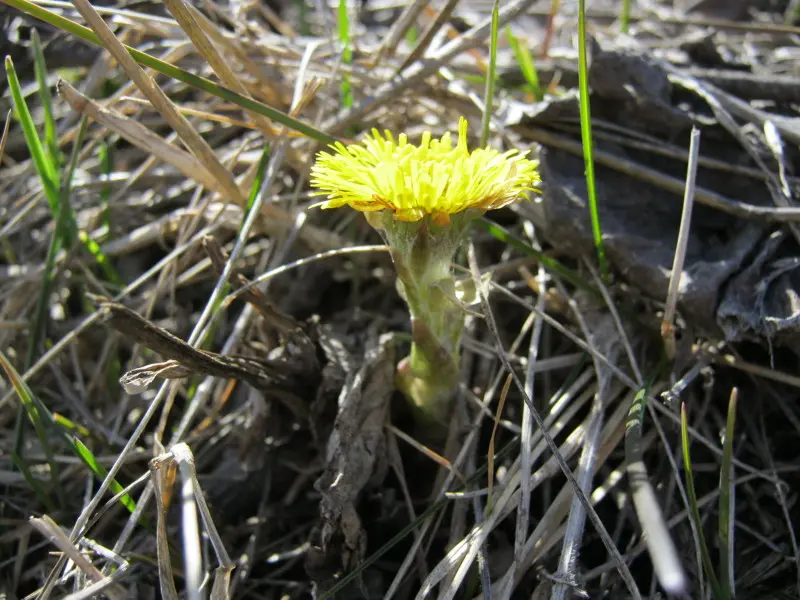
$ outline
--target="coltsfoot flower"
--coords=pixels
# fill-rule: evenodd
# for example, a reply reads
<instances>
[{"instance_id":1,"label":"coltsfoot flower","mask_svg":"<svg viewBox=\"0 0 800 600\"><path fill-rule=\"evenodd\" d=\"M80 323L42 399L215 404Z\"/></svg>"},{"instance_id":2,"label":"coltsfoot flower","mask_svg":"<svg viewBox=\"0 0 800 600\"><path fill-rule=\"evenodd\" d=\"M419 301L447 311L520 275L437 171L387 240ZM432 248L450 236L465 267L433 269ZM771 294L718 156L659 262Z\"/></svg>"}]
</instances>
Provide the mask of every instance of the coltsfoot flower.
<instances>
[{"instance_id":1,"label":"coltsfoot flower","mask_svg":"<svg viewBox=\"0 0 800 600\"><path fill-rule=\"evenodd\" d=\"M466 286L454 276L451 264L472 220L487 210L501 208L523 197L526 191L536 190L539 182L538 163L515 149L502 153L490 148L467 149L467 119L460 118L457 144L453 146L449 132L437 140L425 132L418 146L410 143L403 133L396 140L388 130L382 135L376 130L362 142L346 146L340 143L332 145L333 153L321 151L311 173L311 185L320 191L314 193L328 198L315 207L335 208L347 205L362 212L389 245L398 276L398 289L410 310L412 342L410 354L398 364L397 385L417 409L423 423L441 426L447 424L452 399L459 383L460 367L460 344L465 322L464 299L469 296Z\"/></svg>"},{"instance_id":2,"label":"coltsfoot flower","mask_svg":"<svg viewBox=\"0 0 800 600\"><path fill-rule=\"evenodd\" d=\"M450 215L474 208L482 211L501 208L519 199L525 191L534 191L539 180L538 162L526 158L527 152L512 150L502 153L492 148L479 148L470 152L467 143L468 121L462 117L459 123L458 140L454 148L449 131L439 139L432 139L430 132L424 133L419 145L409 143L406 134L400 134L397 139L387 130L382 136L376 128L363 142L346 146L340 142L331 146L335 153L321 151L311 172L311 185L320 190L314 195L327 195L327 200L316 205L326 209L347 205L362 212L391 211L396 220L411 222L418 221L428 215L439 225L449 224Z\"/></svg>"}]
</instances>

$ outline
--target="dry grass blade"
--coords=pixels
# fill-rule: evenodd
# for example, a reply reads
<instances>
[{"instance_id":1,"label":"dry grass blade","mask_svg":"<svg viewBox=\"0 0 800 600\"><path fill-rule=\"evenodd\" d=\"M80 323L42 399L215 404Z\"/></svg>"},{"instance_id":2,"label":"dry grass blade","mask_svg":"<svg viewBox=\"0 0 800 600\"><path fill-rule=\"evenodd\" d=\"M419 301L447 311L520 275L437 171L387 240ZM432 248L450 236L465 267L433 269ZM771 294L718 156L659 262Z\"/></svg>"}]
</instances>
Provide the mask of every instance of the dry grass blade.
<instances>
[{"instance_id":1,"label":"dry grass blade","mask_svg":"<svg viewBox=\"0 0 800 600\"><path fill-rule=\"evenodd\" d=\"M683 271L684 263L689 240L692 211L694 201L700 142L700 131L696 128L692 128L684 198L677 244L673 260L673 264L661 327L661 334L664 341L666 354L671 360L675 358L676 343L674 327L674 320L678 297L679 287Z\"/></svg>"},{"instance_id":2,"label":"dry grass blade","mask_svg":"<svg viewBox=\"0 0 800 600\"><path fill-rule=\"evenodd\" d=\"M145 151L151 157L155 157L172 166L188 179L192 179L205 188L225 195L227 190L208 168L194 156L176 146L169 143L139 123L84 96L64 80L59 80L57 93L77 111L89 117L118 134L131 143ZM293 224L293 219L278 207L272 204L265 204L261 211L266 218L260 224L269 232L282 234ZM332 232L308 225L304 230L303 238L310 248L318 250L341 246L343 242ZM120 246L122 239L112 243L114 247ZM137 238L137 243L143 243L142 238Z\"/></svg>"},{"instance_id":3,"label":"dry grass blade","mask_svg":"<svg viewBox=\"0 0 800 600\"><path fill-rule=\"evenodd\" d=\"M210 541L220 564L215 570L215 578L211 596L212 600L221 600L229 597L228 583L230 573L234 566L215 527L197 478L194 457L186 443L179 443L172 447L171 451L151 460L151 469L154 475L166 467L166 476L170 481L174 481L176 468L181 478L181 495L182 531L184 562L184 576L186 580L187 596L190 600L200 600L203 596L201 585L203 578L203 572L199 525L197 517L199 513ZM162 508L168 505L167 498L160 500Z\"/></svg>"},{"instance_id":4,"label":"dry grass blade","mask_svg":"<svg viewBox=\"0 0 800 600\"><path fill-rule=\"evenodd\" d=\"M410 65L422 57L436 34L448 21L460 0L448 0L438 13L435 18L423 32L416 46L397 69L397 73L401 73Z\"/></svg>"},{"instance_id":5,"label":"dry grass blade","mask_svg":"<svg viewBox=\"0 0 800 600\"><path fill-rule=\"evenodd\" d=\"M617 569L631 594L636 598L642 597L630 571L618 549L614 544L607 530L590 503L551 435L547 430L544 421L530 399L525 392L524 386L515 373L503 348L498 346L498 353L506 369L512 374L515 383L531 413L561 471L565 476L591 521L607 550L614 559ZM500 344L500 338L494 317L489 305L476 258L474 245L470 244L468 253L470 270L473 277L486 321L490 328L496 343ZM462 577L466 575L464 571Z\"/></svg>"},{"instance_id":6,"label":"dry grass blade","mask_svg":"<svg viewBox=\"0 0 800 600\"><path fill-rule=\"evenodd\" d=\"M3 129L2 135L0 135L0 165L2 165L5 149L7 139L10 126L11 116L11 110L9 110L6 117Z\"/></svg>"},{"instance_id":7,"label":"dry grass blade","mask_svg":"<svg viewBox=\"0 0 800 600\"><path fill-rule=\"evenodd\" d=\"M466 481L464 475L446 458L393 425L387 425L388 430L408 444L418 452L426 457L457 477L462 482Z\"/></svg>"},{"instance_id":8,"label":"dry grass blade","mask_svg":"<svg viewBox=\"0 0 800 600\"><path fill-rule=\"evenodd\" d=\"M101 571L96 567L72 544L64 531L46 514L43 518L31 518L31 525L47 538L77 566L84 573L95 582L103 584L100 589L95 589L95 593L102 591L106 595L112 600L124 600L125 596L124 591L114 586L114 579L103 575Z\"/></svg>"},{"instance_id":9,"label":"dry grass blade","mask_svg":"<svg viewBox=\"0 0 800 600\"><path fill-rule=\"evenodd\" d=\"M496 413L494 417L494 422L488 446L487 457L487 488L488 496L491 502L494 483L495 442L500 420L511 383L512 383L510 374L506 379L501 392Z\"/></svg>"},{"instance_id":10,"label":"dry grass blade","mask_svg":"<svg viewBox=\"0 0 800 600\"><path fill-rule=\"evenodd\" d=\"M200 117L205 120L212 121L228 125L252 129L258 129L253 124L226 116L196 109L189 107L176 104L176 107L185 115ZM128 102L148 107L152 107L151 103L145 99L132 96L123 96L119 98L119 102ZM125 112L134 112L126 110Z\"/></svg>"},{"instance_id":11,"label":"dry grass blade","mask_svg":"<svg viewBox=\"0 0 800 600\"><path fill-rule=\"evenodd\" d=\"M523 475L520 482L520 491L514 542L514 561L512 567L511 579L515 578L516 570L521 565L523 552L530 525L531 480L527 475L532 471L534 458L533 451L534 424L530 409L525 402L522 409L522 432L520 438L520 470ZM535 369L538 363L543 325L543 320L535 317L532 313L531 317L535 319L528 350L528 366L526 370L525 387L527 395L533 400L535 391ZM546 290L547 283L545 269L539 268L536 284L540 290ZM546 293L539 293L537 300L537 309L544 312L546 300Z\"/></svg>"},{"instance_id":12,"label":"dry grass blade","mask_svg":"<svg viewBox=\"0 0 800 600\"><path fill-rule=\"evenodd\" d=\"M182 0L164 0L164 4L188 36L197 50L208 63L223 83L228 87L244 96L249 97L249 93L244 85L230 67L228 62L217 50L195 18L194 14ZM251 118L264 132L273 135L277 134L269 121L264 116L252 114Z\"/></svg>"},{"instance_id":13,"label":"dry grass blade","mask_svg":"<svg viewBox=\"0 0 800 600\"><path fill-rule=\"evenodd\" d=\"M156 530L156 543L160 590L162 597L166 600L177 600L179 595L174 582L169 544L169 535L167 525L167 514L175 478L175 469L173 465L168 465L168 468L158 469L151 463L152 482L155 489L155 496L157 517Z\"/></svg>"},{"instance_id":14,"label":"dry grass blade","mask_svg":"<svg viewBox=\"0 0 800 600\"><path fill-rule=\"evenodd\" d=\"M782 117L756 108L707 82L700 82L696 78L678 73L671 69L669 78L683 87L696 93L707 101L712 109L716 111L721 108L740 118L756 124L762 128L767 121L771 121L782 136L796 144L800 144L800 125L796 118Z\"/></svg>"},{"instance_id":15,"label":"dry grass blade","mask_svg":"<svg viewBox=\"0 0 800 600\"><path fill-rule=\"evenodd\" d=\"M277 106L285 103L284 92L274 81L261 65L255 62L238 41L227 36L199 10L190 4L184 4L184 6L209 38L221 47L233 54L246 72L252 76L259 84L259 90L270 105Z\"/></svg>"},{"instance_id":16,"label":"dry grass blade","mask_svg":"<svg viewBox=\"0 0 800 600\"><path fill-rule=\"evenodd\" d=\"M604 407L610 403L612 378L612 374L595 360L594 367L597 379L597 390L593 397L586 427L586 439L581 452L576 473L576 478L587 497L591 496L594 474L598 466L598 458L604 415ZM564 600L571 595L571 589L578 585L577 566L587 513L576 495L572 500L566 525L557 575L564 579L553 587L552 600ZM616 330L617 336L608 333L608 323L614 320L608 315L604 315L603 319L594 324L594 329L590 330L589 326L576 301L571 298L570 303L573 312L588 343L593 344L596 339L612 360L618 349L616 337L625 335L624 331Z\"/></svg>"},{"instance_id":17,"label":"dry grass blade","mask_svg":"<svg viewBox=\"0 0 800 600\"><path fill-rule=\"evenodd\" d=\"M106 108L84 96L64 80L60 78L57 88L59 94L75 111L87 116L118 134L132 144L172 166L185 176L196 181L200 185L210 190L224 193L225 189L218 180L199 160L189 153L169 143L139 123L111 109Z\"/></svg>"},{"instance_id":18,"label":"dry grass blade","mask_svg":"<svg viewBox=\"0 0 800 600\"><path fill-rule=\"evenodd\" d=\"M427 78L436 73L444 66L450 63L455 57L484 43L491 30L492 18L488 17L473 27L458 38L444 45L425 65L418 68L409 67L410 73L395 77L375 91L369 100L353 107L323 124L323 130L334 133L338 131L343 131L378 108L392 102L403 92L412 87L420 84ZM536 0L517 0L504 6L499 12L497 23L498 29L522 14L534 4Z\"/></svg>"},{"instance_id":19,"label":"dry grass blade","mask_svg":"<svg viewBox=\"0 0 800 600\"><path fill-rule=\"evenodd\" d=\"M662 511L643 460L642 429L642 422L648 389L643 388L636 396L629 413L626 428L625 448L626 452L626 470L636 512L639 519L658 580L665 590L677 594L686 589L686 578L676 548L664 519Z\"/></svg>"},{"instance_id":20,"label":"dry grass blade","mask_svg":"<svg viewBox=\"0 0 800 600\"><path fill-rule=\"evenodd\" d=\"M151 102L175 131L190 150L213 176L229 200L243 206L246 200L230 172L225 168L209 145L199 134L156 83L154 79L140 67L104 21L87 0L72 0L75 6L90 26L102 40L104 45L139 89Z\"/></svg>"},{"instance_id":21,"label":"dry grass blade","mask_svg":"<svg viewBox=\"0 0 800 600\"><path fill-rule=\"evenodd\" d=\"M428 3L426 0L414 0L414 2L406 6L401 16L392 26L389 32L380 47L372 64L379 64L384 57L393 55L400 41L406 33L414 24L421 13Z\"/></svg>"}]
</instances>

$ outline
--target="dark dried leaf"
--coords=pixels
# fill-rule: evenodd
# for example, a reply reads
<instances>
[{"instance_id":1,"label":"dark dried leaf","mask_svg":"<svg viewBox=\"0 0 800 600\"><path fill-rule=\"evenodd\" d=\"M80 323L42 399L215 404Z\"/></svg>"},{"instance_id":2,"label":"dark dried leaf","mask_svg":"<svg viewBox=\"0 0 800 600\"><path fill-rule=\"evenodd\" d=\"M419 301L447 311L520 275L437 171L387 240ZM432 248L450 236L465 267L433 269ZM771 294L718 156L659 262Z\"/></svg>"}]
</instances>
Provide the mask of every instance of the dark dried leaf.
<instances>
[{"instance_id":1,"label":"dark dried leaf","mask_svg":"<svg viewBox=\"0 0 800 600\"><path fill-rule=\"evenodd\" d=\"M325 470L314 486L322 494L321 505L322 526L321 547L310 555L307 567L319 590L327 589L341 572L351 570L363 559L366 548L366 535L357 511L358 498L369 483L381 481L385 475L387 466L384 447L384 427L394 386L395 369L394 340L390 334L381 337L377 348L368 353L364 365L342 391L339 401L339 410L333 430L328 442Z\"/></svg>"}]
</instances>

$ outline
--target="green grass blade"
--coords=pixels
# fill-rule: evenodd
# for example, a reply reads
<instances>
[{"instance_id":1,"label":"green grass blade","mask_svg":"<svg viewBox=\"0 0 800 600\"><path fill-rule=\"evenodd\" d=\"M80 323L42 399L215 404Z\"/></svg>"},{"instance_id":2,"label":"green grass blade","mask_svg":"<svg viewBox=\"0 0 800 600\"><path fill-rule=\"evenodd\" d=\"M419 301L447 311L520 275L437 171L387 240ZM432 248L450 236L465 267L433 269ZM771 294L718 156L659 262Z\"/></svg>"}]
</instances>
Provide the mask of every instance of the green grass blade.
<instances>
[{"instance_id":1,"label":"green grass blade","mask_svg":"<svg viewBox=\"0 0 800 600\"><path fill-rule=\"evenodd\" d=\"M37 402L30 389L2 351L0 351L0 366L4 370L9 381L16 392L23 408L33 426L49 466L51 483L59 498L60 507L66 505L63 495L63 489L59 482L59 468L54 458L46 428L46 421L50 412L41 409L41 404ZM20 460L20 464L24 464L24 461Z\"/></svg>"},{"instance_id":2,"label":"green grass blade","mask_svg":"<svg viewBox=\"0 0 800 600\"><path fill-rule=\"evenodd\" d=\"M706 577L712 590L713 597L717 600L722 600L721 590L716 576L703 530L703 525L698 505L692 470L686 411L685 404L681 405L681 434L682 450L687 492L689 499L690 516L700 546L701 558Z\"/></svg>"},{"instance_id":3,"label":"green grass blade","mask_svg":"<svg viewBox=\"0 0 800 600\"><path fill-rule=\"evenodd\" d=\"M498 35L499 0L495 0L493 5L490 35L490 55L489 66L486 78L486 83L484 99L484 109L482 119L480 146L484 147L487 145L490 133L491 119L493 113L494 95L496 76L497 51Z\"/></svg>"},{"instance_id":4,"label":"green grass blade","mask_svg":"<svg viewBox=\"0 0 800 600\"><path fill-rule=\"evenodd\" d=\"M107 281L117 286L122 287L123 283L121 278L112 264L102 251L100 245L85 232L80 230L79 235L80 240L93 257L103 273Z\"/></svg>"},{"instance_id":5,"label":"green grass blade","mask_svg":"<svg viewBox=\"0 0 800 600\"><path fill-rule=\"evenodd\" d=\"M414 47L418 40L419 34L419 30L418 25L414 24L406 31L405 38L406 42L410 47Z\"/></svg>"},{"instance_id":6,"label":"green grass blade","mask_svg":"<svg viewBox=\"0 0 800 600\"><path fill-rule=\"evenodd\" d=\"M34 27L32 31L32 44L35 76L38 84L40 101L43 109L44 119L44 146L56 171L61 167L61 157L58 145L57 131L52 106L52 95L47 83L47 69L38 32Z\"/></svg>"},{"instance_id":7,"label":"green grass blade","mask_svg":"<svg viewBox=\"0 0 800 600\"><path fill-rule=\"evenodd\" d=\"M346 65L352 65L352 53L350 33L350 23L349 12L347 6L347 0L339 0L338 7L338 32L339 40L343 47L342 61ZM342 80L340 88L340 96L343 108L351 108L353 104L353 95L349 72L344 72L342 76Z\"/></svg>"},{"instance_id":8,"label":"green grass blade","mask_svg":"<svg viewBox=\"0 0 800 600\"><path fill-rule=\"evenodd\" d=\"M601 273L604 280L608 281L608 272L597 203L594 168L588 78L588 70L586 40L585 0L579 0L579 76L580 110L581 133L586 175L587 191L590 209L593 237Z\"/></svg>"},{"instance_id":9,"label":"green grass blade","mask_svg":"<svg viewBox=\"0 0 800 600\"><path fill-rule=\"evenodd\" d=\"M7 56L5 60L5 67L9 86L15 111L22 127L24 138L35 167L43 186L45 195L54 217L58 214L60 201L58 191L58 179L57 170L45 151L41 140L36 130L35 124L24 98L18 78L11 58Z\"/></svg>"},{"instance_id":10,"label":"green grass blade","mask_svg":"<svg viewBox=\"0 0 800 600\"><path fill-rule=\"evenodd\" d=\"M78 435L81 435L85 437L90 437L92 434L87 428L77 423L58 413L53 413L53 422L64 430L73 432Z\"/></svg>"},{"instance_id":11,"label":"green grass blade","mask_svg":"<svg viewBox=\"0 0 800 600\"><path fill-rule=\"evenodd\" d=\"M540 100L543 96L540 85L540 82L533 57L528 47L520 42L518 38L513 33L510 27L506 26L505 30L506 36L518 63L520 70L528 85L528 90L536 101Z\"/></svg>"},{"instance_id":12,"label":"green grass blade","mask_svg":"<svg viewBox=\"0 0 800 600\"><path fill-rule=\"evenodd\" d=\"M790 3L791 10L787 10L785 22L787 25L791 25L800 20L800 2L796 2L792 8Z\"/></svg>"},{"instance_id":13,"label":"green grass blade","mask_svg":"<svg viewBox=\"0 0 800 600\"><path fill-rule=\"evenodd\" d=\"M733 473L733 445L738 397L738 388L733 388L730 395L723 449L719 487L719 504L718 533L720 550L719 563L719 570L721 590L724 598L733 598L734 589L731 538L733 528L732 515L736 513L733 509L735 499L731 484Z\"/></svg>"},{"instance_id":14,"label":"green grass blade","mask_svg":"<svg viewBox=\"0 0 800 600\"><path fill-rule=\"evenodd\" d=\"M629 25L631 9L631 0L622 0L621 8L620 13L620 29L622 33L627 34L629 29Z\"/></svg>"},{"instance_id":15,"label":"green grass blade","mask_svg":"<svg viewBox=\"0 0 800 600\"><path fill-rule=\"evenodd\" d=\"M265 144L250 191L246 208L246 212L249 212L252 208L261 190L265 178L270 156L270 146ZM244 223L245 214L242 223Z\"/></svg>"},{"instance_id":16,"label":"green grass blade","mask_svg":"<svg viewBox=\"0 0 800 600\"><path fill-rule=\"evenodd\" d=\"M104 480L108 473L107 469L99 463L90 449L81 442L79 438L73 436L72 440L74 450L82 460L101 482ZM128 509L130 513L134 513L137 505L129 494L124 494L120 499L120 503ZM118 481L112 480L110 486L110 490L115 494L121 493L124 489Z\"/></svg>"},{"instance_id":17,"label":"green grass blade","mask_svg":"<svg viewBox=\"0 0 800 600\"><path fill-rule=\"evenodd\" d=\"M336 138L321 131L280 111L255 100L251 99L218 85L207 79L196 75L130 47L125 46L133 58L142 65L151 68L164 75L206 92L224 100L231 102L245 109L265 116L295 131L326 144L335 142ZM96 34L90 29L39 6L28 0L0 0L0 2L21 11L92 44L102 47L102 43Z\"/></svg>"},{"instance_id":18,"label":"green grass blade","mask_svg":"<svg viewBox=\"0 0 800 600\"><path fill-rule=\"evenodd\" d=\"M107 142L102 142L99 147L98 152L101 168L101 172L105 182L100 191L100 201L103 206L102 221L110 236L111 231L111 227L109 203L111 198L111 187L108 183L113 169L113 148Z\"/></svg>"}]
</instances>

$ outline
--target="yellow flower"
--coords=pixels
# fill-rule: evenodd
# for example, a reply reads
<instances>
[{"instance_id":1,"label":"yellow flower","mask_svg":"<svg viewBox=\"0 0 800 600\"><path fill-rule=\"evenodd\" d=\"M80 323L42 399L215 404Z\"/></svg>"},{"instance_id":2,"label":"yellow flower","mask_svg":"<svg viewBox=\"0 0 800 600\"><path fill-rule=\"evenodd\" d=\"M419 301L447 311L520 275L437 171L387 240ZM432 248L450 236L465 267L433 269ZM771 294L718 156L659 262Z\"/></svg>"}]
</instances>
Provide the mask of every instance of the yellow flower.
<instances>
[{"instance_id":1,"label":"yellow flower","mask_svg":"<svg viewBox=\"0 0 800 600\"><path fill-rule=\"evenodd\" d=\"M519 199L525 190L535 190L539 181L538 162L526 158L527 152L512 150L502 153L490 148L481 148L469 151L467 145L467 120L462 117L459 123L458 143L453 148L449 131L440 139L431 139L430 131L424 133L419 145L409 144L406 134L401 134L396 142L389 130L383 136L375 129L363 142L346 146L339 142L330 146L335 153L321 151L311 172L311 185L320 190L313 195L327 195L327 200L316 205L324 209L347 205L362 212L390 210L399 221L417 221L428 215L441 226L449 223L450 215L473 207L484 211L503 207Z\"/></svg>"}]
</instances>

